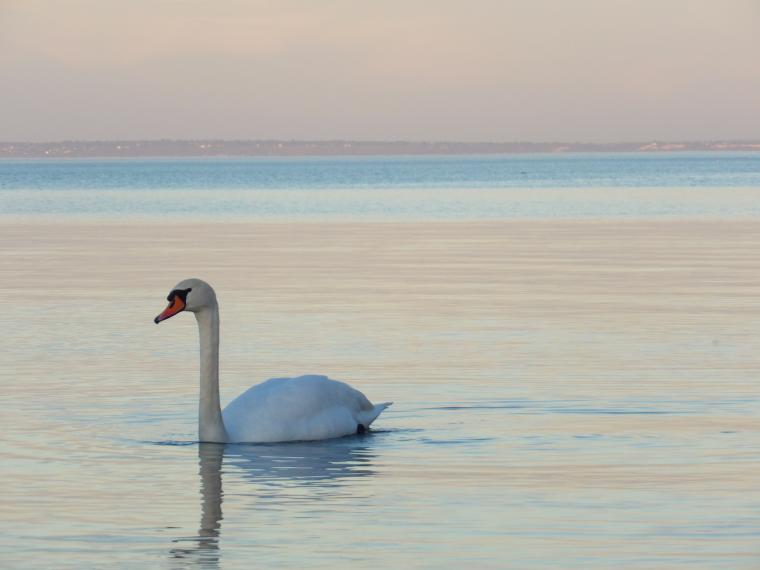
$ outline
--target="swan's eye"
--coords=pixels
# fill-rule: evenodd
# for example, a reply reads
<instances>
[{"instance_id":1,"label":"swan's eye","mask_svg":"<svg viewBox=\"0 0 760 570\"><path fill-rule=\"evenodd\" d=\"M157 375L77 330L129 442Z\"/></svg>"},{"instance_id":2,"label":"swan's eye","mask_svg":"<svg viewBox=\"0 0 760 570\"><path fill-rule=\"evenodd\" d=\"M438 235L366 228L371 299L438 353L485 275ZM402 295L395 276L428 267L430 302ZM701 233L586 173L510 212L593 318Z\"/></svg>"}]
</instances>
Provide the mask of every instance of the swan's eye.
<instances>
[{"instance_id":1,"label":"swan's eye","mask_svg":"<svg viewBox=\"0 0 760 570\"><path fill-rule=\"evenodd\" d=\"M187 296L192 289L193 288L189 288L181 290L172 290L167 297L167 301L172 302L175 297L179 297L185 304L186 302Z\"/></svg>"}]
</instances>

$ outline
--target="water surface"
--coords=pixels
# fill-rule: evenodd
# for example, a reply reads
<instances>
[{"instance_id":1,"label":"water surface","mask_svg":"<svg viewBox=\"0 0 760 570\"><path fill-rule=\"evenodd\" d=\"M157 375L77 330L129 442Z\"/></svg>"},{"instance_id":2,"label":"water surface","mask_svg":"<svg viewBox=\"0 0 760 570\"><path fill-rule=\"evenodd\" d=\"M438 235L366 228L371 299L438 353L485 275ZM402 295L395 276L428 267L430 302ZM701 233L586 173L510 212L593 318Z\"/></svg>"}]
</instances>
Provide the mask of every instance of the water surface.
<instances>
[{"instance_id":1,"label":"water surface","mask_svg":"<svg viewBox=\"0 0 760 570\"><path fill-rule=\"evenodd\" d=\"M610 568L756 568L760 562L760 371L758 221L624 220L433 222L282 222L255 220L219 223L172 220L105 222L60 220L4 220L0 227L0 328L3 332L0 533L0 563L9 568L357 567ZM253 383L272 376L321 372L353 383L375 401L395 400L367 435L311 444L215 446L195 444L197 413L197 335L191 315L181 315L156 327L152 322L174 283L189 275L207 278L219 292L222 328L222 399L225 403Z\"/></svg>"},{"instance_id":2,"label":"water surface","mask_svg":"<svg viewBox=\"0 0 760 570\"><path fill-rule=\"evenodd\" d=\"M756 568L760 563L760 451L759 331L760 154L680 154L493 157L0 161L0 328L2 334L0 566L13 568L356 567L611 568ZM197 331L189 314L156 326L151 322L173 284L190 275L205 278L217 288L222 318L222 402L226 403L253 383L275 376L320 373L351 382L375 401L395 400L370 434L314 444L200 446L197 442Z\"/></svg>"},{"instance_id":3,"label":"water surface","mask_svg":"<svg viewBox=\"0 0 760 570\"><path fill-rule=\"evenodd\" d=\"M344 220L367 219L396 220L446 220L693 217L760 216L760 153L686 153L407 157L343 157L199 159L52 160L0 160L0 216L29 217L158 218Z\"/></svg>"}]
</instances>

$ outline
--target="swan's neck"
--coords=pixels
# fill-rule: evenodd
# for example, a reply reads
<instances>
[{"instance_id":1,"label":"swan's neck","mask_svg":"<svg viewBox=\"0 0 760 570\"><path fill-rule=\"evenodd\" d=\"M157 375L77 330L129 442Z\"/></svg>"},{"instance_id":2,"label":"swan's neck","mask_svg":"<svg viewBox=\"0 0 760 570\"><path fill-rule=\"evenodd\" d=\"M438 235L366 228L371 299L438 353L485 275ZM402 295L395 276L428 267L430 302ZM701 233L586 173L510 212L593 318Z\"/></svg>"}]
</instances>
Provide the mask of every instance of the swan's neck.
<instances>
[{"instance_id":1,"label":"swan's neck","mask_svg":"<svg viewBox=\"0 0 760 570\"><path fill-rule=\"evenodd\" d=\"M222 418L219 395L219 316L218 307L215 303L214 306L203 309L195 313L198 324L200 343L200 389L199 412L199 441L204 442L225 443L228 439Z\"/></svg>"}]
</instances>

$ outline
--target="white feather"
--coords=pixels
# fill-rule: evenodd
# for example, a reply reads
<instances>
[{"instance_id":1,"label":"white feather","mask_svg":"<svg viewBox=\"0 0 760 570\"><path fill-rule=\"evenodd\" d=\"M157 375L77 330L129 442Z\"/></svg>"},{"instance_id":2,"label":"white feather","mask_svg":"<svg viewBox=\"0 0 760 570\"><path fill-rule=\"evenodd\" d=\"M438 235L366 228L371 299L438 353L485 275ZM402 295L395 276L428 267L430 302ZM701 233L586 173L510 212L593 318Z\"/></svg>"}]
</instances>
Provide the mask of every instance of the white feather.
<instances>
[{"instance_id":1,"label":"white feather","mask_svg":"<svg viewBox=\"0 0 760 570\"><path fill-rule=\"evenodd\" d=\"M362 393L345 383L317 375L306 375L293 378L274 378L252 387L229 403L222 412L224 425L230 442L274 442L316 440L339 437L356 433L360 424L366 429L390 403L374 406Z\"/></svg>"}]
</instances>

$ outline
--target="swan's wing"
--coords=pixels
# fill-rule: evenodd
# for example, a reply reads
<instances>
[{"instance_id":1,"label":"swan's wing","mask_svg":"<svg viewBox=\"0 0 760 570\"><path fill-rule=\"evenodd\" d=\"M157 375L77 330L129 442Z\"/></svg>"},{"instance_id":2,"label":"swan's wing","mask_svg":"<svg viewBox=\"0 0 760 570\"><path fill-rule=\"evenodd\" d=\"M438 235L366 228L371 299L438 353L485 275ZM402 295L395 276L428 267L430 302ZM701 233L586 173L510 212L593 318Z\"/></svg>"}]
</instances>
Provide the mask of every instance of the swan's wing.
<instances>
[{"instance_id":1,"label":"swan's wing","mask_svg":"<svg viewBox=\"0 0 760 570\"><path fill-rule=\"evenodd\" d=\"M367 427L386 406L374 406L362 393L345 383L329 379L324 376L308 375L294 378L275 378L254 386L236 398L225 408L223 415L225 426L232 441L244 442L265 442L324 439L355 433L359 423Z\"/></svg>"}]
</instances>

